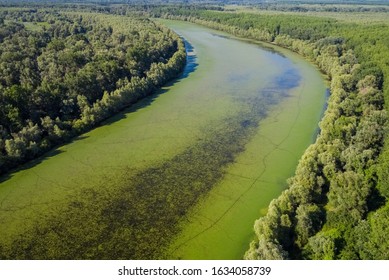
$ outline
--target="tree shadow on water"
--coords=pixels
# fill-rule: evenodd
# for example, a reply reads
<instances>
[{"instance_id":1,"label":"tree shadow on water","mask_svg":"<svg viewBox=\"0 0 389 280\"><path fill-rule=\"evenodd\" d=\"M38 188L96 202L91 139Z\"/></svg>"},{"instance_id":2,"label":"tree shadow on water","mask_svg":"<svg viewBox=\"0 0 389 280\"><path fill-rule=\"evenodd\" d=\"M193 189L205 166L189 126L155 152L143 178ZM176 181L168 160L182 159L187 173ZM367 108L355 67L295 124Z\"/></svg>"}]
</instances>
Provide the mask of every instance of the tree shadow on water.
<instances>
[{"instance_id":1,"label":"tree shadow on water","mask_svg":"<svg viewBox=\"0 0 389 280\"><path fill-rule=\"evenodd\" d=\"M102 126L111 125L118 121L126 118L129 113L133 113L150 105L161 95L169 92L169 88L180 82L184 79L188 77L191 73L195 71L198 65L197 62L197 57L193 46L188 41L181 37L184 42L187 55L186 64L180 75L176 78L168 82L161 88L156 90L151 94L137 101L121 111L103 121L99 124L95 126L92 130ZM41 156L35 159L33 159L22 165L14 169L12 169L0 176L0 183L7 181L20 171L32 168L46 160L59 154L65 152L59 148L68 144L90 137L84 134L83 134L67 140L49 150Z\"/></svg>"},{"instance_id":2,"label":"tree shadow on water","mask_svg":"<svg viewBox=\"0 0 389 280\"><path fill-rule=\"evenodd\" d=\"M147 107L150 105L161 95L169 92L170 88L171 87L177 84L189 76L193 72L195 71L198 65L197 60L197 56L194 49L193 45L186 40L182 37L181 38L184 42L187 56L186 60L186 64L183 70L180 75L176 78L166 83L162 88L158 89L153 93L139 100L122 111L102 122L100 126L107 125L111 125L118 121L126 118L128 113L133 113L139 110Z\"/></svg>"},{"instance_id":3,"label":"tree shadow on water","mask_svg":"<svg viewBox=\"0 0 389 280\"><path fill-rule=\"evenodd\" d=\"M182 37L181 38L184 42L186 50L187 57L186 62L186 66L185 66L182 74L175 80L178 81L188 77L190 73L194 72L196 69L198 65L197 60L197 56L194 48L192 44Z\"/></svg>"},{"instance_id":4,"label":"tree shadow on water","mask_svg":"<svg viewBox=\"0 0 389 280\"><path fill-rule=\"evenodd\" d=\"M65 152L65 151L61 150L60 148L66 145L88 138L90 136L84 135L79 135L64 141L64 142L57 145L45 152L40 156L36 158L30 160L26 162L15 168L12 168L5 173L0 176L0 183L2 183L8 180L14 176L14 175L20 171L26 170L32 168L49 159L55 156Z\"/></svg>"}]
</instances>

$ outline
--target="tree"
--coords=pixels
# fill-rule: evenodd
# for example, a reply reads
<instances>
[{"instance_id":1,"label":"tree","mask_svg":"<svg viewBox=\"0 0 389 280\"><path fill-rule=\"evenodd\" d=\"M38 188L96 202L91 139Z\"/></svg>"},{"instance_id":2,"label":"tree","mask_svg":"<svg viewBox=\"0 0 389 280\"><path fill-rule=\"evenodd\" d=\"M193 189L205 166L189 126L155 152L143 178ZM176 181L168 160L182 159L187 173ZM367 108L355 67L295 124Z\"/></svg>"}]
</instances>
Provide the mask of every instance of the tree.
<instances>
[{"instance_id":1,"label":"tree","mask_svg":"<svg viewBox=\"0 0 389 280\"><path fill-rule=\"evenodd\" d=\"M296 217L297 223L295 228L296 236L296 244L302 249L307 243L309 238L312 236L321 228L323 219L323 211L317 205L313 204L301 204L296 211Z\"/></svg>"}]
</instances>

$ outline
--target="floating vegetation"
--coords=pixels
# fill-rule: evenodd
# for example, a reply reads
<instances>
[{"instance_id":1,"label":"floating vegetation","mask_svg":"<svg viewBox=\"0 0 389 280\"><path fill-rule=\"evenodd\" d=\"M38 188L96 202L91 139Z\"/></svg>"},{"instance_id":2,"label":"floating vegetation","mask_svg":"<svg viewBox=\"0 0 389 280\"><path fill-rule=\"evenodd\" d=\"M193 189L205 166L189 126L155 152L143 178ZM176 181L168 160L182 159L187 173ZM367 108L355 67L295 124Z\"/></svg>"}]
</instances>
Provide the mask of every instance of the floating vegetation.
<instances>
[{"instance_id":1,"label":"floating vegetation","mask_svg":"<svg viewBox=\"0 0 389 280\"><path fill-rule=\"evenodd\" d=\"M223 176L224 167L234 162L236 155L243 151L252 134L256 131L259 119L265 117L269 104L274 105L285 95L285 91L272 91L272 93L244 99L246 103L245 110L218 123L208 126L202 138L197 143L171 159L156 166L145 169L134 176L130 172L123 174L122 185L113 191L101 187L96 191L92 189L84 190L78 199L71 202L65 210L43 220L31 230L16 238L9 248L3 248L0 257L9 259L157 259L164 258L165 248L179 230L179 221L184 219L189 209L197 203Z\"/></svg>"}]
</instances>

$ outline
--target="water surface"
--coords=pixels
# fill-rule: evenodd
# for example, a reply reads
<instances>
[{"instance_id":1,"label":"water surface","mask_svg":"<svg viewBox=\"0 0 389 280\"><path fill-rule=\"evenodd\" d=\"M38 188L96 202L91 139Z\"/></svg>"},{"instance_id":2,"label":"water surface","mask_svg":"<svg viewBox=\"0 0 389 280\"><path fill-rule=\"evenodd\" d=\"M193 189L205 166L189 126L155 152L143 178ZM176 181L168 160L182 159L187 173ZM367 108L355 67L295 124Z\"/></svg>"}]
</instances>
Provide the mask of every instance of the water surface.
<instances>
[{"instance_id":1,"label":"water surface","mask_svg":"<svg viewBox=\"0 0 389 280\"><path fill-rule=\"evenodd\" d=\"M191 25L179 22L168 22L167 24L185 37L194 40L201 35L204 46L204 59L208 61L207 57L219 57L231 66L225 64L213 74L220 77L220 83L229 86L222 94L235 97L236 103L242 111L235 119L242 117L248 120L240 122L244 126L255 126L251 130L246 128L244 136L248 138L243 150L235 155L233 162L223 169L223 177L212 189L190 212L182 223L182 231L170 247L170 258L197 259L238 259L242 257L253 237L253 225L255 220L266 213L267 206L271 200L279 195L286 185L286 179L292 176L298 161L303 152L314 139L317 126L325 100L325 86L323 78L315 67L292 52L266 44L259 44L234 40L230 35L217 33L204 29L200 29L212 36L202 34ZM198 45L199 53L202 49L202 45ZM199 70L202 64L199 58Z\"/></svg>"},{"instance_id":2,"label":"water surface","mask_svg":"<svg viewBox=\"0 0 389 280\"><path fill-rule=\"evenodd\" d=\"M254 220L264 214L271 199L277 197L284 188L286 179L292 175L299 158L313 139L325 100L325 85L319 72L300 57L287 51L231 38L226 34L188 23L172 21L163 21L187 40L189 62L182 77L156 94L117 116L71 143L61 147L32 164L4 178L0 186L0 245L13 254L3 254L9 258L49 258L140 259L153 258L196 259L241 259L253 235Z\"/></svg>"}]
</instances>

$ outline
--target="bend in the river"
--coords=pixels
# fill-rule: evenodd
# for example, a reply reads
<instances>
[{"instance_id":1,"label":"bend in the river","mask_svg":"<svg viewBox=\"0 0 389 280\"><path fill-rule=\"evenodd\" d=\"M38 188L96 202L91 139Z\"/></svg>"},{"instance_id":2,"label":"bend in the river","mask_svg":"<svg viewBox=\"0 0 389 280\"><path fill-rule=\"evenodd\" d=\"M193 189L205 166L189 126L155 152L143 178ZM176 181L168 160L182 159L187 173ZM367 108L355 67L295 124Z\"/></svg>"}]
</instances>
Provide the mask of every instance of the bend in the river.
<instances>
[{"instance_id":1,"label":"bend in the river","mask_svg":"<svg viewBox=\"0 0 389 280\"><path fill-rule=\"evenodd\" d=\"M117 258L238 259L242 257L252 237L254 220L265 213L267 206L285 188L285 180L292 175L302 153L313 140L325 99L325 83L316 68L297 55L285 50L246 42L231 38L222 33L193 24L173 21L163 21L187 40L189 62L183 76L171 85L69 144L59 148L53 156L48 156L32 167L11 174L0 184L0 244L6 257L9 250L24 252L22 248L29 248L28 254L18 254L14 258Z\"/></svg>"}]
</instances>

